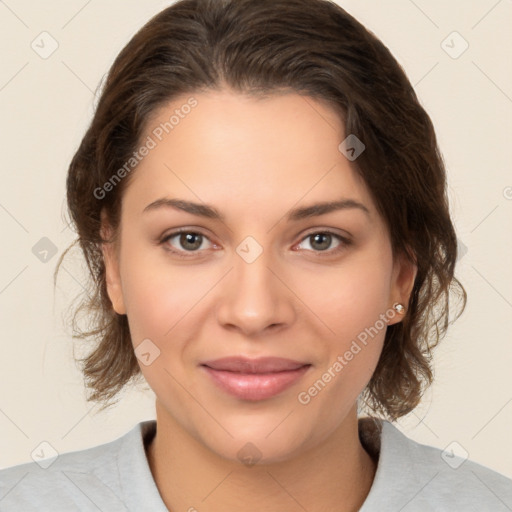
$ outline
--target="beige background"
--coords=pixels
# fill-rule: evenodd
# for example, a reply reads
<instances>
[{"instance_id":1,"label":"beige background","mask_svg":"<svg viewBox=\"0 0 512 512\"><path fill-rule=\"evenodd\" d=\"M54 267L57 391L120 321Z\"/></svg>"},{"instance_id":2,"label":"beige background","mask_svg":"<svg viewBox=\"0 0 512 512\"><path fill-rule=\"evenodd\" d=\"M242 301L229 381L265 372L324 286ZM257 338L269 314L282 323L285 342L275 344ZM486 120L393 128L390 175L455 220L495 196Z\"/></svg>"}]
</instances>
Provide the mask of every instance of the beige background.
<instances>
[{"instance_id":1,"label":"beige background","mask_svg":"<svg viewBox=\"0 0 512 512\"><path fill-rule=\"evenodd\" d=\"M100 414L85 401L81 376L73 362L71 337L61 315L85 282L78 252L66 260L54 295L51 276L58 257L74 238L64 219L64 189L67 166L91 116L96 88L118 52L141 25L170 2L50 0L43 3L24 0L0 1L0 43L3 50L0 70L1 152L0 224L1 228L0 307L2 334L0 365L0 468L31 460L31 452L44 440L61 453L103 443L122 435L138 421L154 417L153 393L129 390L116 408ZM512 477L512 262L512 175L511 171L512 111L512 1L508 0L414 0L340 0L340 4L378 35L401 62L435 124L449 173L451 207L464 252L457 271L469 294L468 308L436 352L436 381L419 407L397 426L414 440L444 448L456 440L454 453L468 452L470 458ZM45 264L31 250L45 236L58 248ZM44 60L31 47L31 42L50 48L50 36L38 36L46 30L60 45L54 53ZM457 58L452 58L464 48L464 39L470 47Z\"/></svg>"}]
</instances>

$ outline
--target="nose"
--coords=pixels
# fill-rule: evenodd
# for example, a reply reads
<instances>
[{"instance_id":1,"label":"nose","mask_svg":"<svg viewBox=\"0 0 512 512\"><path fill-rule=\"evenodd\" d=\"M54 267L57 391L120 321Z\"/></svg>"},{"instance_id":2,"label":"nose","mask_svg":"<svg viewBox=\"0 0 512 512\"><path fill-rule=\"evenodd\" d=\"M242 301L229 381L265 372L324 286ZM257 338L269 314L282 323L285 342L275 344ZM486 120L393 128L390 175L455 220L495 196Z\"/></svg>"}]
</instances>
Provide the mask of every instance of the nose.
<instances>
[{"instance_id":1,"label":"nose","mask_svg":"<svg viewBox=\"0 0 512 512\"><path fill-rule=\"evenodd\" d=\"M226 329L237 330L247 336L255 337L268 331L276 331L292 324L296 314L293 303L294 294L287 285L287 278L272 261L267 251L263 251L257 259L249 263L237 254L234 255L234 267L226 278L218 297L218 304L216 310L217 321Z\"/></svg>"}]
</instances>

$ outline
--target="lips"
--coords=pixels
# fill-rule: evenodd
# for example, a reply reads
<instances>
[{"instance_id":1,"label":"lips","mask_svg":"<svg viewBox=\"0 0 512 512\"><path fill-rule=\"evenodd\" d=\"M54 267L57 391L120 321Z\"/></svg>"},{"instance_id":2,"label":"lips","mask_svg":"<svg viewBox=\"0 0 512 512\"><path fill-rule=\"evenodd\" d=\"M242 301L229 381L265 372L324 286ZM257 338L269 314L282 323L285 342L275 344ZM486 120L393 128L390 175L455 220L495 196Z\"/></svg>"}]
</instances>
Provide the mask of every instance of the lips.
<instances>
[{"instance_id":1,"label":"lips","mask_svg":"<svg viewBox=\"0 0 512 512\"><path fill-rule=\"evenodd\" d=\"M235 397L245 400L263 400L277 395L294 384L307 372L312 364L282 358L270 357L263 357L256 359L252 359L240 357L229 357L205 362L201 366L220 389Z\"/></svg>"},{"instance_id":2,"label":"lips","mask_svg":"<svg viewBox=\"0 0 512 512\"><path fill-rule=\"evenodd\" d=\"M256 359L252 359L240 357L228 357L224 358L205 362L204 365L216 370L253 374L262 373L274 373L284 371L295 370L307 364L288 359L272 357L263 357Z\"/></svg>"}]
</instances>

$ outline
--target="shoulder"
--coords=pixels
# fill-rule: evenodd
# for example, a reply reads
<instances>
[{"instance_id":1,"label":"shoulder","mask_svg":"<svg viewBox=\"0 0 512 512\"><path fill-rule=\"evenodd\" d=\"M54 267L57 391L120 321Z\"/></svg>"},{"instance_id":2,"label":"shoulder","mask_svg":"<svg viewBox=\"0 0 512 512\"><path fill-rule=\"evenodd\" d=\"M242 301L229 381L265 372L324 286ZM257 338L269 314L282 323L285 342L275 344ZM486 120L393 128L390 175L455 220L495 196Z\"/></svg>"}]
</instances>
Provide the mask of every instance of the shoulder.
<instances>
[{"instance_id":1,"label":"shoulder","mask_svg":"<svg viewBox=\"0 0 512 512\"><path fill-rule=\"evenodd\" d=\"M57 455L55 459L45 458L44 448L41 452L41 459L0 470L0 510L7 512L11 511L54 510L98 510L121 511L128 510L123 500L124 492L122 479L119 473L119 457L129 457L137 448L142 449L141 433L151 427L153 422L142 422L121 437L108 443L77 451Z\"/></svg>"},{"instance_id":2,"label":"shoulder","mask_svg":"<svg viewBox=\"0 0 512 512\"><path fill-rule=\"evenodd\" d=\"M370 512L370 510L400 510L404 512L421 511L471 511L492 510L496 512L512 510L512 480L486 467L454 454L450 446L445 450L419 443L407 437L395 425L383 420L381 426L379 460L373 486L361 512Z\"/></svg>"}]
</instances>

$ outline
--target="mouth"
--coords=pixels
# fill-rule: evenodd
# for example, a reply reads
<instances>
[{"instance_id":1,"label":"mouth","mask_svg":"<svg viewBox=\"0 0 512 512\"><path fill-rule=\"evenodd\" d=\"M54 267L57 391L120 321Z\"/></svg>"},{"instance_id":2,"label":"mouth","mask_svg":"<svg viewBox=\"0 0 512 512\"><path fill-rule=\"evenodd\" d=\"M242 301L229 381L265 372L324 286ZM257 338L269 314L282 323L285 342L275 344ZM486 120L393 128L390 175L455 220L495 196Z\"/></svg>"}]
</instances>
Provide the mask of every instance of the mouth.
<instances>
[{"instance_id":1,"label":"mouth","mask_svg":"<svg viewBox=\"0 0 512 512\"><path fill-rule=\"evenodd\" d=\"M225 392L242 400L256 401L270 398L279 394L300 380L312 365L307 363L282 358L268 357L253 359L238 357L229 357L205 362L201 366L217 386Z\"/></svg>"}]
</instances>

